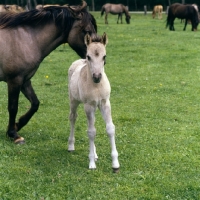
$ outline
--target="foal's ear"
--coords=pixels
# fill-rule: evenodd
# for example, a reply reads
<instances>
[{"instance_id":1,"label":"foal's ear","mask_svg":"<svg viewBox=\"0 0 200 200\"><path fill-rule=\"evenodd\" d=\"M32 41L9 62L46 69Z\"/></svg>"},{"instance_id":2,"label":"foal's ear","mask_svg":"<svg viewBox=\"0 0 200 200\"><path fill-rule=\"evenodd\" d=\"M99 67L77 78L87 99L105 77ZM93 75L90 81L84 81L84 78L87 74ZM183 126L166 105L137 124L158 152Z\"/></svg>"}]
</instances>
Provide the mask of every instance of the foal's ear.
<instances>
[{"instance_id":1,"label":"foal's ear","mask_svg":"<svg viewBox=\"0 0 200 200\"><path fill-rule=\"evenodd\" d=\"M89 34L87 33L84 38L84 41L87 47L92 41L92 40Z\"/></svg>"},{"instance_id":2,"label":"foal's ear","mask_svg":"<svg viewBox=\"0 0 200 200\"><path fill-rule=\"evenodd\" d=\"M108 38L105 32L104 32L103 36L102 34L101 42L106 46L108 43Z\"/></svg>"}]
</instances>

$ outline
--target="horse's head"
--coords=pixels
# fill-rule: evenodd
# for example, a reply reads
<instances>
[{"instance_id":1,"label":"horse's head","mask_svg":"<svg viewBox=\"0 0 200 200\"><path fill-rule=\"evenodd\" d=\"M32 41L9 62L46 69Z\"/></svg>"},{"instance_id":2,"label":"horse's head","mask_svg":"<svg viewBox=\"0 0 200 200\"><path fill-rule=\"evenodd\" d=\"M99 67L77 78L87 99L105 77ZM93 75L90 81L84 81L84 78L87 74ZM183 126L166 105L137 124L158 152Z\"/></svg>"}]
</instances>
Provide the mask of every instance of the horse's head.
<instances>
[{"instance_id":1,"label":"horse's head","mask_svg":"<svg viewBox=\"0 0 200 200\"><path fill-rule=\"evenodd\" d=\"M93 37L92 37L88 34L87 33L84 39L87 47L87 52L86 59L92 78L94 83L98 83L101 81L102 75L104 71L105 60L106 56L106 44L108 43L108 39L106 33L104 33L102 37L97 36Z\"/></svg>"},{"instance_id":2,"label":"horse's head","mask_svg":"<svg viewBox=\"0 0 200 200\"><path fill-rule=\"evenodd\" d=\"M130 23L131 16L129 15L127 15L125 19L127 24L131 24Z\"/></svg>"},{"instance_id":3,"label":"horse's head","mask_svg":"<svg viewBox=\"0 0 200 200\"><path fill-rule=\"evenodd\" d=\"M193 6L192 7L192 12L193 10L192 14L193 12L192 25L192 31L197 31L197 29L199 22L199 14L197 10L195 9L199 9Z\"/></svg>"},{"instance_id":4,"label":"horse's head","mask_svg":"<svg viewBox=\"0 0 200 200\"><path fill-rule=\"evenodd\" d=\"M68 38L68 42L71 48L76 51L76 52L81 58L85 58L87 49L85 44L84 42L84 38L86 34L89 34L91 37L94 33L96 36L97 31L97 27L95 18L91 14L87 12L86 8L87 4L84 2L83 1L83 5L78 7L70 7L73 12L74 16L75 16L75 20L69 33Z\"/></svg>"}]
</instances>

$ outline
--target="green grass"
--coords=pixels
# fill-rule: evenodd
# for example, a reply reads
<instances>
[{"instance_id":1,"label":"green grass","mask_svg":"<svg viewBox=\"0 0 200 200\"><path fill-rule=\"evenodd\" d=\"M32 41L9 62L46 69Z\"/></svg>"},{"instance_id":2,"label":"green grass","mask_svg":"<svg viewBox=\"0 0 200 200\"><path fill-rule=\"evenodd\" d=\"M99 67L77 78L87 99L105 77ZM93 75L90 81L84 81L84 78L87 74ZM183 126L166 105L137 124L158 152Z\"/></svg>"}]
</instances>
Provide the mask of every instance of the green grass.
<instances>
[{"instance_id":1,"label":"green grass","mask_svg":"<svg viewBox=\"0 0 200 200\"><path fill-rule=\"evenodd\" d=\"M109 41L107 48L107 63L105 67L112 87L111 100L113 121L116 127L116 143L119 154L119 160L121 167L119 174L112 174L109 141L105 131L105 125L98 111L96 117L96 127L97 131L96 144L98 157L97 169L93 171L88 170L88 142L86 120L82 105L79 109L79 115L76 126L76 151L68 154L67 147L67 142L69 134L69 123L68 119L69 111L67 72L70 64L79 57L67 45L59 47L44 60L36 74L32 79L33 85L41 104L39 110L25 127L19 132L25 138L26 144L21 146L12 144L5 136L8 119L7 106L7 87L5 83L0 83L1 98L0 103L0 155L1 159L0 166L0 199L13 200L46 199L87 199L131 199L153 199L158 200L163 199L186 200L200 199L200 136L199 132L200 126L200 97L199 93L200 87L200 59L199 52L200 32L192 32L189 24L186 31L182 31L184 25L179 20L175 21L175 33L165 28L165 14L162 20L152 19L150 14L146 16L132 13L131 24L116 24L117 16L112 15L108 16L109 25L105 25L98 11L94 13L97 22L99 34L107 33ZM21 95L20 100L18 117L24 113L30 105L28 101Z\"/></svg>"}]
</instances>

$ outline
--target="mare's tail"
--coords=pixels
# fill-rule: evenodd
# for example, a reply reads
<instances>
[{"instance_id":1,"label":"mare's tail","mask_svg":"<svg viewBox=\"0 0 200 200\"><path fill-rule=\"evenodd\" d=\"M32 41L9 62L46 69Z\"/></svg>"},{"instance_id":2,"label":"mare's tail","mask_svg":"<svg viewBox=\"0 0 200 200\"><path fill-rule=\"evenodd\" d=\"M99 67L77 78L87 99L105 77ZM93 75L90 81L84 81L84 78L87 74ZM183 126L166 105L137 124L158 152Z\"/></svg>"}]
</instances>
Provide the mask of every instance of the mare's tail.
<instances>
[{"instance_id":1,"label":"mare's tail","mask_svg":"<svg viewBox=\"0 0 200 200\"><path fill-rule=\"evenodd\" d=\"M169 24L169 16L168 14L166 21L166 28L168 28Z\"/></svg>"},{"instance_id":2,"label":"mare's tail","mask_svg":"<svg viewBox=\"0 0 200 200\"><path fill-rule=\"evenodd\" d=\"M101 12L101 17L102 17L105 11L104 5L103 7L102 5Z\"/></svg>"}]
</instances>

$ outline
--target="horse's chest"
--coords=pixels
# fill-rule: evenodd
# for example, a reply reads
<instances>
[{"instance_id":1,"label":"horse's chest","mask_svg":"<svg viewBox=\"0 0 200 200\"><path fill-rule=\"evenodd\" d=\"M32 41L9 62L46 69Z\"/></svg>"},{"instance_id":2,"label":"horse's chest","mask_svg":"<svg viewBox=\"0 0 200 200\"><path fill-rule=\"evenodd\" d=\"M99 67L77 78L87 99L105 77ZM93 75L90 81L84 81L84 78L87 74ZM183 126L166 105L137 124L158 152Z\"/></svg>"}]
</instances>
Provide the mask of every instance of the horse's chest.
<instances>
[{"instance_id":1,"label":"horse's chest","mask_svg":"<svg viewBox=\"0 0 200 200\"><path fill-rule=\"evenodd\" d=\"M82 86L81 90L79 90L80 98L83 103L96 102L98 105L102 100L107 99L108 99L110 95L110 87L111 86L100 83L96 84L91 83L93 84L89 84L83 85Z\"/></svg>"}]
</instances>

